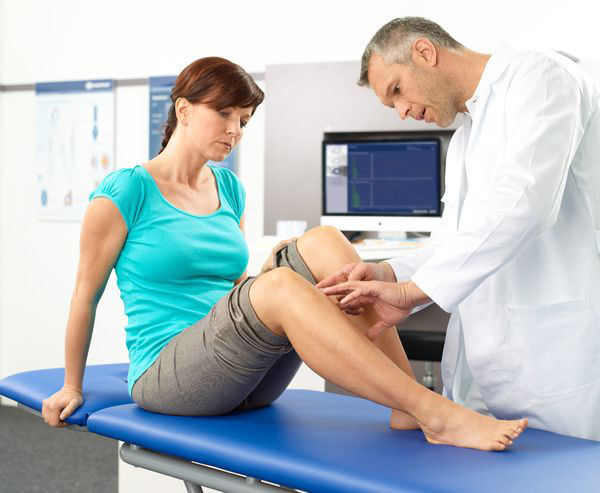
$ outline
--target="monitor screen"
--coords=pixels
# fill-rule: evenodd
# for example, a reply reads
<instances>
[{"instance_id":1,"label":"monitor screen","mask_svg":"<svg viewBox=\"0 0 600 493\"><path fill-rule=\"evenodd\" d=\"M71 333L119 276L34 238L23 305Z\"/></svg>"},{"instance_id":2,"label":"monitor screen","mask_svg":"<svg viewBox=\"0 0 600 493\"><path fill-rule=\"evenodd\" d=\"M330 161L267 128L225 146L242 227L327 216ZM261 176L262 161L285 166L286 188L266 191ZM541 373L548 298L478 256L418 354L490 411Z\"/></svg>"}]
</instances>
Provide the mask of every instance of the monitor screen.
<instances>
[{"instance_id":1,"label":"monitor screen","mask_svg":"<svg viewBox=\"0 0 600 493\"><path fill-rule=\"evenodd\" d=\"M441 153L439 137L418 139L327 141L323 141L323 184L324 188L323 207L323 215L372 216L441 216L440 194L441 172L440 157Z\"/></svg>"}]
</instances>

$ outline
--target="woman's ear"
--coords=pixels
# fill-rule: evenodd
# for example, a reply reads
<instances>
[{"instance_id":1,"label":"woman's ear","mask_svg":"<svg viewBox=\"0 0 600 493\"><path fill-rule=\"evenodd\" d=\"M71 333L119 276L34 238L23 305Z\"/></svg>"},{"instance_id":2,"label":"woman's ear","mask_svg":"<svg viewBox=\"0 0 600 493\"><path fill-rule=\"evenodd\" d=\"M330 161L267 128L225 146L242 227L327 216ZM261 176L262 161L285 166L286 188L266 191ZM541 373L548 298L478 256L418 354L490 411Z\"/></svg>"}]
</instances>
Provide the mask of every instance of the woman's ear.
<instances>
[{"instance_id":1,"label":"woman's ear","mask_svg":"<svg viewBox=\"0 0 600 493\"><path fill-rule=\"evenodd\" d=\"M175 111L177 119L182 125L187 125L188 121L189 112L191 107L191 105L187 99L181 97L176 99L175 106Z\"/></svg>"}]
</instances>

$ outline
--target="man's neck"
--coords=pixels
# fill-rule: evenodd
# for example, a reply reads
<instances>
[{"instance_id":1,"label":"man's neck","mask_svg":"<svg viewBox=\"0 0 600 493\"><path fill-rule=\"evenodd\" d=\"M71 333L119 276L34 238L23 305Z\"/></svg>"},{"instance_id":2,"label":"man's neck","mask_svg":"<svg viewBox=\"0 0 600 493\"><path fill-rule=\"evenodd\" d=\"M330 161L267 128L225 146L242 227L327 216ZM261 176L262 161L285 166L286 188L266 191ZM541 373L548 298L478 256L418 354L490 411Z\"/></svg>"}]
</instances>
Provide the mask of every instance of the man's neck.
<instances>
[{"instance_id":1,"label":"man's neck","mask_svg":"<svg viewBox=\"0 0 600 493\"><path fill-rule=\"evenodd\" d=\"M480 53L468 50L459 53L453 52L449 52L449 67L451 71L453 79L459 88L460 100L463 107L459 109L464 112L468 111L465 104L468 100L472 98L480 81L487 63L492 55Z\"/></svg>"}]
</instances>

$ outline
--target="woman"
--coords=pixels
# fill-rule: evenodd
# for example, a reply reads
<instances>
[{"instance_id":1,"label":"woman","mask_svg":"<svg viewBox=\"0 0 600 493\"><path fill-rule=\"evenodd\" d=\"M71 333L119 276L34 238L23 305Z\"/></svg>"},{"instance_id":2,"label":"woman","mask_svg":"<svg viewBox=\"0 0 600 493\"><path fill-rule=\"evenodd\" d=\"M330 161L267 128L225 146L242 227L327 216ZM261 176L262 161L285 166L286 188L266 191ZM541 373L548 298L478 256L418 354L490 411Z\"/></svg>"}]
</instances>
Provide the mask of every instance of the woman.
<instances>
[{"instance_id":1,"label":"woman","mask_svg":"<svg viewBox=\"0 0 600 493\"><path fill-rule=\"evenodd\" d=\"M244 189L232 172L205 163L223 160L240 141L243 130L263 98L262 91L242 68L218 57L198 59L182 71L173 87L171 107L161 153L144 165L112 172L93 193L82 225L80 262L66 333L65 387L44 401L42 416L51 426L64 426L64 421L82 402L82 379L98 301L114 266L128 319L127 342L130 358L129 391L138 405L152 412L186 415L213 415L268 405L280 395L296 373L302 359L321 376L347 389L392 409L391 426L395 428L421 428L430 442L503 451L522 431L527 421L500 421L469 411L417 384L395 330L388 330L373 342L364 334L378 319L372 306L359 314L347 315L314 285L359 258L342 234L332 228L315 228L297 240L281 243L273 252L256 279L244 275L249 253L243 238ZM382 264L378 278L393 280L391 269Z\"/></svg>"}]
</instances>

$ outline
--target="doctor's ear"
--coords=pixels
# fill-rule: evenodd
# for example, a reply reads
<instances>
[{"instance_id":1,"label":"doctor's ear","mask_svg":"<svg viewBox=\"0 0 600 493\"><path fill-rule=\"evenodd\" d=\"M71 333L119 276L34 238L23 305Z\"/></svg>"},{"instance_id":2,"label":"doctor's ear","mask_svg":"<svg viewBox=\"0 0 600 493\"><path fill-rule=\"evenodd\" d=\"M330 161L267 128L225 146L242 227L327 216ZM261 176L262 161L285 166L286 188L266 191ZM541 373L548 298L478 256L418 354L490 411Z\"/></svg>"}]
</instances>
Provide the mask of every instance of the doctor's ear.
<instances>
[{"instance_id":1,"label":"doctor's ear","mask_svg":"<svg viewBox=\"0 0 600 493\"><path fill-rule=\"evenodd\" d=\"M412 59L415 64L421 67L427 66L432 67L437 64L437 55L438 55L436 46L427 38L418 38L413 42L412 49Z\"/></svg>"}]
</instances>

